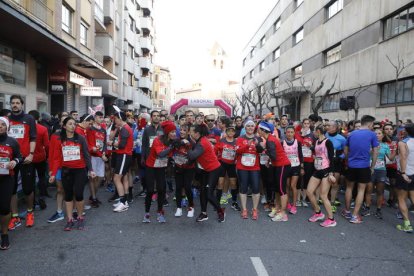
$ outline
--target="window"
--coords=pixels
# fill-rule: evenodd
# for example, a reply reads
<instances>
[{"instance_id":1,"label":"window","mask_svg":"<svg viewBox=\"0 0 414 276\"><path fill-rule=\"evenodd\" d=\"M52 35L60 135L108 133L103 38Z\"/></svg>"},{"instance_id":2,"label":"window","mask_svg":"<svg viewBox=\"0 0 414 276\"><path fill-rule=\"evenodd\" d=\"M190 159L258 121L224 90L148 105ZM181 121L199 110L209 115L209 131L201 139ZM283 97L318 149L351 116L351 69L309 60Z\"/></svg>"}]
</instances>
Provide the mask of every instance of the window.
<instances>
[{"instance_id":1,"label":"window","mask_svg":"<svg viewBox=\"0 0 414 276\"><path fill-rule=\"evenodd\" d=\"M300 6L304 1L305 0L295 0L295 6L296 8Z\"/></svg>"},{"instance_id":2,"label":"window","mask_svg":"<svg viewBox=\"0 0 414 276\"><path fill-rule=\"evenodd\" d=\"M84 23L82 22L80 26L80 43L85 46L87 46L87 37L88 29L86 23Z\"/></svg>"},{"instance_id":3,"label":"window","mask_svg":"<svg viewBox=\"0 0 414 276\"><path fill-rule=\"evenodd\" d=\"M325 64L328 65L340 60L341 58L341 45L339 45L329 50L327 50L325 54L326 58Z\"/></svg>"},{"instance_id":4,"label":"window","mask_svg":"<svg viewBox=\"0 0 414 276\"><path fill-rule=\"evenodd\" d=\"M245 66L246 62L246 58L244 58L243 61L243 66Z\"/></svg>"},{"instance_id":5,"label":"window","mask_svg":"<svg viewBox=\"0 0 414 276\"><path fill-rule=\"evenodd\" d=\"M265 45L266 41L266 36L263 36L260 42L261 47L263 47Z\"/></svg>"},{"instance_id":6,"label":"window","mask_svg":"<svg viewBox=\"0 0 414 276\"><path fill-rule=\"evenodd\" d=\"M280 48L277 48L277 49L273 51L273 61L279 58L280 56Z\"/></svg>"},{"instance_id":7,"label":"window","mask_svg":"<svg viewBox=\"0 0 414 276\"><path fill-rule=\"evenodd\" d=\"M279 19L281 18L277 19L273 26L273 31L276 32L281 26L281 19Z\"/></svg>"},{"instance_id":8,"label":"window","mask_svg":"<svg viewBox=\"0 0 414 276\"><path fill-rule=\"evenodd\" d=\"M382 105L398 103L414 102L414 79L407 79L398 81L397 86L395 82L387 83L382 85L380 102Z\"/></svg>"},{"instance_id":9,"label":"window","mask_svg":"<svg viewBox=\"0 0 414 276\"><path fill-rule=\"evenodd\" d=\"M135 23L134 19L130 16L129 17L129 24L130 22L129 26L130 30L134 32L135 30Z\"/></svg>"},{"instance_id":10,"label":"window","mask_svg":"<svg viewBox=\"0 0 414 276\"><path fill-rule=\"evenodd\" d=\"M273 79L272 82L272 88L273 88L277 89L279 86L279 77L277 77Z\"/></svg>"},{"instance_id":11,"label":"window","mask_svg":"<svg viewBox=\"0 0 414 276\"><path fill-rule=\"evenodd\" d=\"M72 33L72 13L73 13L69 6L67 4L63 3L62 6L62 29L66 32L70 34Z\"/></svg>"},{"instance_id":12,"label":"window","mask_svg":"<svg viewBox=\"0 0 414 276\"><path fill-rule=\"evenodd\" d=\"M294 79L299 78L302 76L302 65L300 65L296 67L292 70L293 76Z\"/></svg>"},{"instance_id":13,"label":"window","mask_svg":"<svg viewBox=\"0 0 414 276\"><path fill-rule=\"evenodd\" d=\"M294 35L294 45L295 45L301 41L303 40L303 34L304 36L303 29L303 28L299 29Z\"/></svg>"},{"instance_id":14,"label":"window","mask_svg":"<svg viewBox=\"0 0 414 276\"><path fill-rule=\"evenodd\" d=\"M36 64L36 90L38 91L47 92L47 83L48 78L47 69L47 63L43 61L37 61Z\"/></svg>"},{"instance_id":15,"label":"window","mask_svg":"<svg viewBox=\"0 0 414 276\"><path fill-rule=\"evenodd\" d=\"M134 59L135 55L134 57L134 49L132 45L128 44L128 56L132 59Z\"/></svg>"},{"instance_id":16,"label":"window","mask_svg":"<svg viewBox=\"0 0 414 276\"><path fill-rule=\"evenodd\" d=\"M254 46L252 46L252 48L250 52L250 58L253 58L254 56L256 47Z\"/></svg>"},{"instance_id":17,"label":"window","mask_svg":"<svg viewBox=\"0 0 414 276\"><path fill-rule=\"evenodd\" d=\"M262 61L260 64L260 71L263 71L264 70L266 66L265 61Z\"/></svg>"},{"instance_id":18,"label":"window","mask_svg":"<svg viewBox=\"0 0 414 276\"><path fill-rule=\"evenodd\" d=\"M414 28L414 5L412 5L412 6L401 11L400 12L389 17L384 20L384 39L387 39L397 35L413 28Z\"/></svg>"},{"instance_id":19,"label":"window","mask_svg":"<svg viewBox=\"0 0 414 276\"><path fill-rule=\"evenodd\" d=\"M130 86L134 86L134 78L133 74L129 73L128 74L128 85Z\"/></svg>"},{"instance_id":20,"label":"window","mask_svg":"<svg viewBox=\"0 0 414 276\"><path fill-rule=\"evenodd\" d=\"M322 111L324 112L331 111L335 111L339 110L339 107L340 95L338 92L337 94L329 95L327 97L323 103L322 106Z\"/></svg>"},{"instance_id":21,"label":"window","mask_svg":"<svg viewBox=\"0 0 414 276\"><path fill-rule=\"evenodd\" d=\"M21 86L25 86L26 69L25 58L25 54L23 51L17 50L7 46L0 43L0 83L7 83Z\"/></svg>"},{"instance_id":22,"label":"window","mask_svg":"<svg viewBox=\"0 0 414 276\"><path fill-rule=\"evenodd\" d=\"M250 78L252 79L253 78L255 74L254 75L254 70L251 70L250 73Z\"/></svg>"},{"instance_id":23,"label":"window","mask_svg":"<svg viewBox=\"0 0 414 276\"><path fill-rule=\"evenodd\" d=\"M245 84L246 80L246 77L243 77L242 80L242 84Z\"/></svg>"},{"instance_id":24,"label":"window","mask_svg":"<svg viewBox=\"0 0 414 276\"><path fill-rule=\"evenodd\" d=\"M328 19L332 17L343 9L343 0L337 0L331 3L331 4L327 6L327 11Z\"/></svg>"}]
</instances>

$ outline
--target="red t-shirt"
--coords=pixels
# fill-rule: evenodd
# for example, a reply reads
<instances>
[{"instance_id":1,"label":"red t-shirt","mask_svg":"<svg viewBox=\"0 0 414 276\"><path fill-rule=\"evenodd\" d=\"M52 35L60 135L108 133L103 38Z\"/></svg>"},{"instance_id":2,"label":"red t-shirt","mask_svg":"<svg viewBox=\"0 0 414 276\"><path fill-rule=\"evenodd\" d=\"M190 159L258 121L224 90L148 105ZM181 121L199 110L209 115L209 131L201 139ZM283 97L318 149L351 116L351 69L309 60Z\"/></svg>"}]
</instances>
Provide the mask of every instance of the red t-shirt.
<instances>
[{"instance_id":1,"label":"red t-shirt","mask_svg":"<svg viewBox=\"0 0 414 276\"><path fill-rule=\"evenodd\" d=\"M201 147L202 147L204 151L196 160L197 164L198 162L198 167L208 172L214 171L215 170L221 166L215 153L212 145L208 139L209 138L203 137L198 141L198 142Z\"/></svg>"},{"instance_id":2,"label":"red t-shirt","mask_svg":"<svg viewBox=\"0 0 414 276\"><path fill-rule=\"evenodd\" d=\"M218 157L219 161L220 161L227 164L235 164L236 160L236 139L232 142L227 142L226 138L222 138L215 146L215 151Z\"/></svg>"},{"instance_id":3,"label":"red t-shirt","mask_svg":"<svg viewBox=\"0 0 414 276\"><path fill-rule=\"evenodd\" d=\"M116 151L117 154L121 154L132 155L133 147L133 134L132 130L128 124L126 124L119 130L118 143L118 148ZM120 148L120 145L124 145L124 147Z\"/></svg>"},{"instance_id":4,"label":"red t-shirt","mask_svg":"<svg viewBox=\"0 0 414 276\"><path fill-rule=\"evenodd\" d=\"M267 141L268 142L272 142L275 144L275 148L276 152L275 151L276 156L276 160L274 160L270 159L271 162L273 166L279 167L286 166L291 164L287 156L281 143L279 139L278 139L272 135L269 135ZM268 150L267 151L269 155L269 156L273 153L269 153Z\"/></svg>"},{"instance_id":5,"label":"red t-shirt","mask_svg":"<svg viewBox=\"0 0 414 276\"><path fill-rule=\"evenodd\" d=\"M33 163L38 163L42 162L46 160L47 154L46 154L49 150L49 144L48 129L38 123L36 125L37 134L36 141L36 145L33 158Z\"/></svg>"},{"instance_id":6,"label":"red t-shirt","mask_svg":"<svg viewBox=\"0 0 414 276\"><path fill-rule=\"evenodd\" d=\"M27 157L30 153L30 142L35 142L37 133L36 126L34 118L30 115L23 113L19 115L14 115L12 114L9 118L10 127L9 129L8 136L16 139L20 146L21 153L23 157Z\"/></svg>"},{"instance_id":7,"label":"red t-shirt","mask_svg":"<svg viewBox=\"0 0 414 276\"><path fill-rule=\"evenodd\" d=\"M93 126L87 130L86 135L87 140L88 144L88 148L91 155L91 156L98 157L102 157L103 153L105 152L106 146L106 130L101 127L99 129ZM94 146L96 149L96 151L93 151Z\"/></svg>"},{"instance_id":8,"label":"red t-shirt","mask_svg":"<svg viewBox=\"0 0 414 276\"><path fill-rule=\"evenodd\" d=\"M237 138L236 142L236 146L237 150L236 151L237 155L236 168L239 170L257 171L260 170L260 157L256 149L256 141L259 142L259 138L257 137L249 138L244 135Z\"/></svg>"},{"instance_id":9,"label":"red t-shirt","mask_svg":"<svg viewBox=\"0 0 414 276\"><path fill-rule=\"evenodd\" d=\"M158 156L160 153L168 148L168 146L167 146L161 142L160 137L156 137L153 142L152 146L151 146L149 155L146 161L146 165L147 167L156 168L163 168L167 167L168 163L168 157L173 155L171 151L168 155L168 156L162 158Z\"/></svg>"}]
</instances>

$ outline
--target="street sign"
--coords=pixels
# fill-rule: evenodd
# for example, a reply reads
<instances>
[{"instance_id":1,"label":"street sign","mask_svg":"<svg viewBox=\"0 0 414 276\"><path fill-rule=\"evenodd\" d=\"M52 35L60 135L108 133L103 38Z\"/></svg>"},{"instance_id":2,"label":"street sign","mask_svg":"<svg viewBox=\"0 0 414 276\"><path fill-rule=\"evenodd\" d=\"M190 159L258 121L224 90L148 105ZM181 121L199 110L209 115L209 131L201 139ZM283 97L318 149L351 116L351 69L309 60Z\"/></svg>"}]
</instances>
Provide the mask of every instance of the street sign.
<instances>
[{"instance_id":1,"label":"street sign","mask_svg":"<svg viewBox=\"0 0 414 276\"><path fill-rule=\"evenodd\" d=\"M80 90L80 95L83 96L98 97L102 97L102 87L88 87L82 86Z\"/></svg>"}]
</instances>

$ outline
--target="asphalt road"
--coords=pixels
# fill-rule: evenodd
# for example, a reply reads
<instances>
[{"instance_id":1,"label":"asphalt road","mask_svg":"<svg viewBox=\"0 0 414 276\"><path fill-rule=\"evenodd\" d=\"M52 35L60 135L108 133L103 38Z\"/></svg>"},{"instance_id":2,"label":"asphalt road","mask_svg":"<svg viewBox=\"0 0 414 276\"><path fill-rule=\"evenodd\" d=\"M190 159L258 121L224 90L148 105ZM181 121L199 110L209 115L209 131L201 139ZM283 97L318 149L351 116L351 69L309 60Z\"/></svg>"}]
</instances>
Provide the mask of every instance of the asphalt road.
<instances>
[{"instance_id":1,"label":"asphalt road","mask_svg":"<svg viewBox=\"0 0 414 276\"><path fill-rule=\"evenodd\" d=\"M112 205L106 202L99 208L87 211L86 229L82 231L63 232L64 221L51 224L47 223L47 218L55 211L55 202L48 198L49 207L45 210L36 212L35 225L31 230L22 226L10 233L11 247L8 251L0 252L0 275L185 275L366 275L414 275L414 235L400 232L394 228L399 221L394 217L395 209L385 208L383 221L372 216L366 217L363 224L353 225L337 215L338 227L325 229L316 224L308 223L307 219L312 213L311 209L300 207L297 216L290 215L287 223L270 221L262 210L258 221L242 220L236 212L227 207L226 222L218 223L210 205L209 220L203 223L196 223L195 218L190 219L185 216L178 218L174 217L175 206L165 207L167 224L158 224L155 219L155 205L152 206L152 223L148 224L141 223L144 212L143 198L138 198L132 205L128 211L120 214L112 212ZM102 201L111 195L103 190L98 194ZM197 216L200 208L196 208Z\"/></svg>"}]
</instances>

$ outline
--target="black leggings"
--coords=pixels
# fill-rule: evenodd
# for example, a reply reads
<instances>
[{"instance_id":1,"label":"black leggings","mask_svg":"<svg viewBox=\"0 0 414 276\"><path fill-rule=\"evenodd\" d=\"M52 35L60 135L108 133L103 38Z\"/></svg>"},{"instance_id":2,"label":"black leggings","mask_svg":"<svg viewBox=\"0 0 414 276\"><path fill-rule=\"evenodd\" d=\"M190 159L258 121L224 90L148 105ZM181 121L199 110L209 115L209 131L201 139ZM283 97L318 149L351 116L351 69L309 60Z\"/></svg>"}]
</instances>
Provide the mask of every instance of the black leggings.
<instances>
[{"instance_id":1,"label":"black leggings","mask_svg":"<svg viewBox=\"0 0 414 276\"><path fill-rule=\"evenodd\" d=\"M44 162L34 163L33 164L35 170L36 170L38 178L39 178L38 185L39 189L39 193L40 197L42 197L46 196L47 192L46 173L47 169L47 165L46 161L42 161Z\"/></svg>"},{"instance_id":2,"label":"black leggings","mask_svg":"<svg viewBox=\"0 0 414 276\"><path fill-rule=\"evenodd\" d=\"M266 166L260 165L261 169L260 173L262 180L263 185L265 192L267 201L270 202L274 200L275 188L274 184L273 186L274 180L274 171L273 173L274 167L272 166L271 165L268 169Z\"/></svg>"},{"instance_id":3,"label":"black leggings","mask_svg":"<svg viewBox=\"0 0 414 276\"><path fill-rule=\"evenodd\" d=\"M145 201L145 212L148 213L151 205L152 197L155 192L158 193L157 199L158 207L159 212L163 210L163 205L165 200L166 182L166 168L156 168L146 167L146 185L147 191Z\"/></svg>"},{"instance_id":4,"label":"black leggings","mask_svg":"<svg viewBox=\"0 0 414 276\"><path fill-rule=\"evenodd\" d=\"M311 177L312 177L313 174L315 169L314 168L314 164L309 162L304 162L304 174L305 175L301 176L301 181L298 181L297 185L297 189L306 190Z\"/></svg>"},{"instance_id":5,"label":"black leggings","mask_svg":"<svg viewBox=\"0 0 414 276\"><path fill-rule=\"evenodd\" d=\"M77 202L83 201L84 188L88 178L87 173L85 168L68 168L62 167L62 184L64 189L65 195L65 202L69 202L73 201L74 197Z\"/></svg>"},{"instance_id":6,"label":"black leggings","mask_svg":"<svg viewBox=\"0 0 414 276\"><path fill-rule=\"evenodd\" d=\"M191 188L192 183L194 176L194 168L190 169L184 169L176 167L175 181L176 183L176 200L177 208L181 208L182 193L182 189L184 186L185 192L185 193L189 202L189 207L193 207L194 206L193 201L193 196Z\"/></svg>"},{"instance_id":7,"label":"black leggings","mask_svg":"<svg viewBox=\"0 0 414 276\"><path fill-rule=\"evenodd\" d=\"M0 215L4 216L9 214L10 212L10 208L11 198L13 193L14 183L14 177L9 175L0 175Z\"/></svg>"},{"instance_id":8,"label":"black leggings","mask_svg":"<svg viewBox=\"0 0 414 276\"><path fill-rule=\"evenodd\" d=\"M219 178L221 174L222 167L221 166L216 169L210 172L207 172L203 170L201 172L200 200L201 206L201 211L206 213L207 209L207 202L209 202L213 205L216 210L220 210L220 205L217 199L214 195L214 192Z\"/></svg>"},{"instance_id":9,"label":"black leggings","mask_svg":"<svg viewBox=\"0 0 414 276\"><path fill-rule=\"evenodd\" d=\"M17 192L18 186L18 179L19 171L21 175L22 185L23 191L26 196L31 195L32 192L34 192L35 182L35 178L36 180L35 174L34 167L32 163L28 164L18 164L15 168L15 175L14 180L15 178L15 183L13 193L14 196Z\"/></svg>"}]
</instances>

